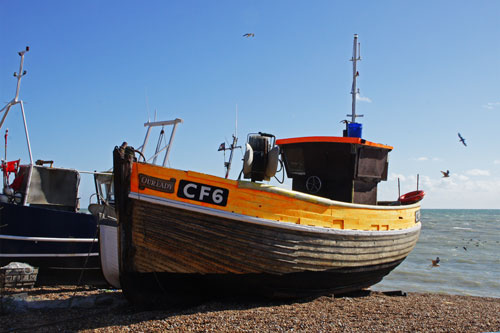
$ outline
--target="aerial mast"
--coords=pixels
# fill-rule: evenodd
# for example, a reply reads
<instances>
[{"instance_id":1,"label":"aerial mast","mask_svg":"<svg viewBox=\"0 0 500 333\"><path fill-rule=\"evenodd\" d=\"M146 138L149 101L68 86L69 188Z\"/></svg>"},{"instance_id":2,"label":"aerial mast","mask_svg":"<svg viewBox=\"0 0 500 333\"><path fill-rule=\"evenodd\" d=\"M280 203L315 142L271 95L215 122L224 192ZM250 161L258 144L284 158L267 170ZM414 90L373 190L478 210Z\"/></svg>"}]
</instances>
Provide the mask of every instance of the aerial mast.
<instances>
[{"instance_id":1,"label":"aerial mast","mask_svg":"<svg viewBox=\"0 0 500 333\"><path fill-rule=\"evenodd\" d=\"M229 148L226 148L224 143L221 144L218 150L220 151L224 151L224 156L226 150L230 150L229 162L224 162L224 166L226 169L225 178L227 179L229 176L229 174L232 162L233 157L233 153L236 148L241 148L241 146L237 146L237 139L238 141L237 134L237 125L238 111L238 107L236 104L236 115L235 128L235 132L232 136L232 142Z\"/></svg>"},{"instance_id":2,"label":"aerial mast","mask_svg":"<svg viewBox=\"0 0 500 333\"><path fill-rule=\"evenodd\" d=\"M227 148L231 151L230 154L229 161L227 162L225 162L226 171L225 178L227 179L229 176L229 172L231 167L233 155L233 152L235 148L242 148L236 145L238 138L234 135L233 136L233 140L231 144L230 148Z\"/></svg>"},{"instance_id":3,"label":"aerial mast","mask_svg":"<svg viewBox=\"0 0 500 333\"><path fill-rule=\"evenodd\" d=\"M356 115L356 103L357 95L359 94L359 90L356 85L356 81L359 74L357 70L357 61L361 61L360 52L360 45L358 42L358 35L354 33L353 50L353 55L351 59L350 59L353 63L353 80L351 93L352 95L352 115L346 115L351 117L351 123L355 123L357 117L363 117L363 115Z\"/></svg>"}]
</instances>

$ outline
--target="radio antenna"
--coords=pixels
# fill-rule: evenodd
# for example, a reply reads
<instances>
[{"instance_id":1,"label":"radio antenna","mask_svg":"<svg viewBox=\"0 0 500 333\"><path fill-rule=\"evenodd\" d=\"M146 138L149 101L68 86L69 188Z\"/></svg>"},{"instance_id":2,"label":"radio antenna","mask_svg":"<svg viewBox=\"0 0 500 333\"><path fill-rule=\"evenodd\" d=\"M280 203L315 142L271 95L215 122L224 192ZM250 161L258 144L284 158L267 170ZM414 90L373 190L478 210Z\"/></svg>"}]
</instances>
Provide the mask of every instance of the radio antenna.
<instances>
[{"instance_id":1,"label":"radio antenna","mask_svg":"<svg viewBox=\"0 0 500 333\"><path fill-rule=\"evenodd\" d=\"M235 127L235 131L233 135L232 136L233 139L231 144L230 147L226 148L225 146L225 142L224 142L220 145L218 150L220 151L224 151L224 155L226 150L230 150L229 162L224 162L224 165L226 169L225 177L226 179L228 178L232 162L234 150L238 148L241 148L241 146L237 146L237 139L238 141L237 134L237 125L238 111L238 107L236 103L236 114Z\"/></svg>"},{"instance_id":2,"label":"radio antenna","mask_svg":"<svg viewBox=\"0 0 500 333\"><path fill-rule=\"evenodd\" d=\"M359 72L357 70L357 61L361 61L360 50L360 43L358 43L358 35L354 33L353 50L353 55L351 59L350 59L353 63L353 80L351 93L352 95L352 115L346 115L351 117L351 122L356 122L356 117L363 117L363 115L356 115L356 102L357 96L360 92L356 85L357 83L357 77L359 76Z\"/></svg>"}]
</instances>

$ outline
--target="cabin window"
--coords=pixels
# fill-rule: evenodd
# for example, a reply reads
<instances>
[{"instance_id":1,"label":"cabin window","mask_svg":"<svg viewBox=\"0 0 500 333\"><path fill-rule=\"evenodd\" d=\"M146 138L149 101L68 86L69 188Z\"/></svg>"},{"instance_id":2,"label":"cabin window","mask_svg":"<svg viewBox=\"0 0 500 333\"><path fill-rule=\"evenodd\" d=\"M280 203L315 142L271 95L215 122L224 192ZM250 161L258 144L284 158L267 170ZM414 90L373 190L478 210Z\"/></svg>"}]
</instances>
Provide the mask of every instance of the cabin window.
<instances>
[{"instance_id":1,"label":"cabin window","mask_svg":"<svg viewBox=\"0 0 500 333\"><path fill-rule=\"evenodd\" d=\"M357 178L369 178L382 179L386 178L387 170L387 158L388 150L364 147L360 149L359 153L357 171Z\"/></svg>"},{"instance_id":2,"label":"cabin window","mask_svg":"<svg viewBox=\"0 0 500 333\"><path fill-rule=\"evenodd\" d=\"M302 147L285 147L284 149L287 166L287 170L290 175L305 175L304 155Z\"/></svg>"}]
</instances>

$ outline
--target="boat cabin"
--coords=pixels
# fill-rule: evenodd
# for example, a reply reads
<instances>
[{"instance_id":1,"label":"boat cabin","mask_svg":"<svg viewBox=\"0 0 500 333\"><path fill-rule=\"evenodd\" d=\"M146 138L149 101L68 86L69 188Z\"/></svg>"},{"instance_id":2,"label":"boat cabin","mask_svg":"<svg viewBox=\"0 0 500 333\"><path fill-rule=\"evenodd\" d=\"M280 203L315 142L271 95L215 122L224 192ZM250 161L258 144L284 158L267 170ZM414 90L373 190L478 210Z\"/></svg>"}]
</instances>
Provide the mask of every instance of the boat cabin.
<instances>
[{"instance_id":1,"label":"boat cabin","mask_svg":"<svg viewBox=\"0 0 500 333\"><path fill-rule=\"evenodd\" d=\"M28 187L29 171L30 165L20 165L18 169L14 172L14 181L10 184L4 184L4 189L0 199L5 202L11 202L21 204L26 196L25 202L31 206L36 207L41 207L59 210L76 212L79 208L78 190L80 179L80 175L77 170L34 165Z\"/></svg>"},{"instance_id":2,"label":"boat cabin","mask_svg":"<svg viewBox=\"0 0 500 333\"><path fill-rule=\"evenodd\" d=\"M301 192L345 202L377 205L377 184L383 180L387 180L388 166L388 154L393 147L367 141L358 137L299 137L301 138L280 139L275 142L280 148L281 158L284 163L288 178L293 178L292 189Z\"/></svg>"}]
</instances>

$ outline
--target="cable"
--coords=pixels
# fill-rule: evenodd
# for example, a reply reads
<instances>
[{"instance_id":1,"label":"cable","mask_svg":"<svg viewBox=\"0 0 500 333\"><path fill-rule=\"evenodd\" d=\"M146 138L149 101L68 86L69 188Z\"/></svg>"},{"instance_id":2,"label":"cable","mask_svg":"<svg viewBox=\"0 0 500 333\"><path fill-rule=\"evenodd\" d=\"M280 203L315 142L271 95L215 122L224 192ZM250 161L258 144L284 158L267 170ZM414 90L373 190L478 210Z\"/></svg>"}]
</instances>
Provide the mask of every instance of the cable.
<instances>
[{"instance_id":1,"label":"cable","mask_svg":"<svg viewBox=\"0 0 500 333\"><path fill-rule=\"evenodd\" d=\"M144 162L146 162L145 156L138 150L133 149L135 150L133 151L137 153L143 158Z\"/></svg>"},{"instance_id":2,"label":"cable","mask_svg":"<svg viewBox=\"0 0 500 333\"><path fill-rule=\"evenodd\" d=\"M275 174L274 178L278 181L278 183L282 184L284 183L284 179L285 175L284 168L283 169L284 164L282 160L278 160L280 164L280 168L277 172L277 173L282 172L282 180L280 181L276 176Z\"/></svg>"}]
</instances>

